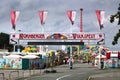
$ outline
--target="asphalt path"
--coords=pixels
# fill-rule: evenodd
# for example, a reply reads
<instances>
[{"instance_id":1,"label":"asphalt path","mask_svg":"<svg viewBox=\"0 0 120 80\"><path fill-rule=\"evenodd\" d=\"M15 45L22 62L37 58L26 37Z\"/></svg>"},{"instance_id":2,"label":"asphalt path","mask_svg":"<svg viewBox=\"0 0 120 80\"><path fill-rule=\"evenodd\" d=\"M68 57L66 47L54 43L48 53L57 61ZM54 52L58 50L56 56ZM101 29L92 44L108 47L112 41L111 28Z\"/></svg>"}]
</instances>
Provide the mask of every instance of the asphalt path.
<instances>
[{"instance_id":1,"label":"asphalt path","mask_svg":"<svg viewBox=\"0 0 120 80\"><path fill-rule=\"evenodd\" d=\"M67 65L63 65L52 68L54 69L58 72L56 73L45 73L41 75L41 73L39 76L39 74L35 76L32 76L28 78L24 79L25 80L85 80L92 74L94 74L92 73L98 69L94 67L90 64L84 63L76 63L74 64L73 65L73 69L69 69L69 66ZM49 69L51 68L47 69L47 70L51 70Z\"/></svg>"}]
</instances>

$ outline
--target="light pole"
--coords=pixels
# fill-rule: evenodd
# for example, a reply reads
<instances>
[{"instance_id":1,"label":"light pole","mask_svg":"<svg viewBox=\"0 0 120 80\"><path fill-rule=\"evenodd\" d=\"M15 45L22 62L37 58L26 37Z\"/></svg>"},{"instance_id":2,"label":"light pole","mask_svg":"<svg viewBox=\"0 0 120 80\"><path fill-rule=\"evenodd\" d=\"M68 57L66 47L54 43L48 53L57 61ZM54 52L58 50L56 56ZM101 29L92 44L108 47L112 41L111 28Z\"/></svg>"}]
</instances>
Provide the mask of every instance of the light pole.
<instances>
[{"instance_id":1,"label":"light pole","mask_svg":"<svg viewBox=\"0 0 120 80\"><path fill-rule=\"evenodd\" d=\"M44 46L47 48L45 48L46 56L46 70L48 68L49 58L48 59L49 55L48 50L48 45Z\"/></svg>"}]
</instances>

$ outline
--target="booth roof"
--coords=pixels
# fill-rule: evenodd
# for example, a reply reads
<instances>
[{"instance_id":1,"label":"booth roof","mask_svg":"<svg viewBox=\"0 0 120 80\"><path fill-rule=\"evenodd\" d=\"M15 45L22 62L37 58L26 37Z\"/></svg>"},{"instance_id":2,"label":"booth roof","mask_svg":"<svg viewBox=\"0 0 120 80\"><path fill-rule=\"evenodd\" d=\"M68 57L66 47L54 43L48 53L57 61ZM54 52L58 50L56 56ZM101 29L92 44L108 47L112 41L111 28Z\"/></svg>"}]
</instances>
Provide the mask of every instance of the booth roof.
<instances>
[{"instance_id":1,"label":"booth roof","mask_svg":"<svg viewBox=\"0 0 120 80\"><path fill-rule=\"evenodd\" d=\"M94 58L105 58L107 57L103 55L99 55Z\"/></svg>"},{"instance_id":2,"label":"booth roof","mask_svg":"<svg viewBox=\"0 0 120 80\"><path fill-rule=\"evenodd\" d=\"M111 57L118 57L118 54L111 54Z\"/></svg>"},{"instance_id":3,"label":"booth roof","mask_svg":"<svg viewBox=\"0 0 120 80\"><path fill-rule=\"evenodd\" d=\"M15 55L11 54L12 55L4 56L2 57L4 58L21 58L23 57L19 55Z\"/></svg>"},{"instance_id":4,"label":"booth roof","mask_svg":"<svg viewBox=\"0 0 120 80\"><path fill-rule=\"evenodd\" d=\"M39 56L33 55L26 55L21 58L29 59L32 59L39 58Z\"/></svg>"}]
</instances>

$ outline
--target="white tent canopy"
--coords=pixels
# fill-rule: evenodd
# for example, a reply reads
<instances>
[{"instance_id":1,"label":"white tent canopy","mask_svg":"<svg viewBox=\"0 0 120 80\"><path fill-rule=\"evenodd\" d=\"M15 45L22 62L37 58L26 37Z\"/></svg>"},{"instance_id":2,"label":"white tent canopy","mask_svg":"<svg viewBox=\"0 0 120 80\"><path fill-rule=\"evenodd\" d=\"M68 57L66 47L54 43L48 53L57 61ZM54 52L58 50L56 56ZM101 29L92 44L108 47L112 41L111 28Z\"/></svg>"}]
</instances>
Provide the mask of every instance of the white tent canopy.
<instances>
[{"instance_id":1,"label":"white tent canopy","mask_svg":"<svg viewBox=\"0 0 120 80\"><path fill-rule=\"evenodd\" d=\"M106 58L106 56L105 56L101 54L101 55L96 56L95 58Z\"/></svg>"},{"instance_id":2,"label":"white tent canopy","mask_svg":"<svg viewBox=\"0 0 120 80\"><path fill-rule=\"evenodd\" d=\"M21 58L29 59L32 59L39 58L39 56L33 55L26 55Z\"/></svg>"},{"instance_id":3,"label":"white tent canopy","mask_svg":"<svg viewBox=\"0 0 120 80\"><path fill-rule=\"evenodd\" d=\"M11 54L12 55L4 56L2 57L4 58L21 58L23 57L19 55L15 55Z\"/></svg>"}]
</instances>

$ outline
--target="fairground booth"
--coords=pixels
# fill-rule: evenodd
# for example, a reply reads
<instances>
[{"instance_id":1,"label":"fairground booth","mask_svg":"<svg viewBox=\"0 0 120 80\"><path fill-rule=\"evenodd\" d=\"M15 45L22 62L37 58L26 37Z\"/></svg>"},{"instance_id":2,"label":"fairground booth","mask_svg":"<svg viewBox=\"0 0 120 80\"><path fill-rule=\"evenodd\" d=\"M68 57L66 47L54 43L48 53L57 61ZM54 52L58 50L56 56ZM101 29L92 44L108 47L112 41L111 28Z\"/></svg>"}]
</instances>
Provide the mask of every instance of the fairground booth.
<instances>
[{"instance_id":1,"label":"fairground booth","mask_svg":"<svg viewBox=\"0 0 120 80\"><path fill-rule=\"evenodd\" d=\"M23 54L25 55L14 53L16 54L11 54L3 56L3 58L0 58L0 68L3 69L37 69L41 68L42 65L41 60L42 62L42 57L40 56L35 55L31 54Z\"/></svg>"},{"instance_id":2,"label":"fairground booth","mask_svg":"<svg viewBox=\"0 0 120 80\"><path fill-rule=\"evenodd\" d=\"M108 51L106 54L107 61L108 67L110 67L115 68L120 67L120 51Z\"/></svg>"}]
</instances>

